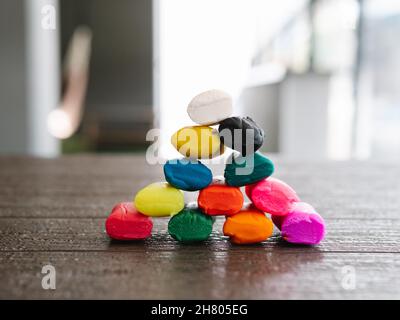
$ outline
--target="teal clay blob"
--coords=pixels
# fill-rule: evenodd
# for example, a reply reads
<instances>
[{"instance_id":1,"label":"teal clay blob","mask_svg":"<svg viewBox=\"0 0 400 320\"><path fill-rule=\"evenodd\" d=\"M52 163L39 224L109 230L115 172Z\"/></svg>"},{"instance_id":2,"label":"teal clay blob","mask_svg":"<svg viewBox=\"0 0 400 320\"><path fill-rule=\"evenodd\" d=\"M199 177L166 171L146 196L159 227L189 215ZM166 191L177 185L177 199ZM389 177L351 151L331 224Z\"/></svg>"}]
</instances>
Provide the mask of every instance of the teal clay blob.
<instances>
[{"instance_id":1,"label":"teal clay blob","mask_svg":"<svg viewBox=\"0 0 400 320\"><path fill-rule=\"evenodd\" d=\"M194 242L207 240L211 233L214 220L212 217L204 214L197 208L184 208L182 211L172 217L169 222L168 227L168 231L171 236L176 240L182 242Z\"/></svg>"},{"instance_id":2,"label":"teal clay blob","mask_svg":"<svg viewBox=\"0 0 400 320\"><path fill-rule=\"evenodd\" d=\"M228 185L233 186L239 187L254 183L262 180L272 175L274 171L274 166L272 161L266 157L261 154L257 152L253 155L249 155L246 157L241 156L233 157L232 161L226 165L224 175L225 181Z\"/></svg>"}]
</instances>

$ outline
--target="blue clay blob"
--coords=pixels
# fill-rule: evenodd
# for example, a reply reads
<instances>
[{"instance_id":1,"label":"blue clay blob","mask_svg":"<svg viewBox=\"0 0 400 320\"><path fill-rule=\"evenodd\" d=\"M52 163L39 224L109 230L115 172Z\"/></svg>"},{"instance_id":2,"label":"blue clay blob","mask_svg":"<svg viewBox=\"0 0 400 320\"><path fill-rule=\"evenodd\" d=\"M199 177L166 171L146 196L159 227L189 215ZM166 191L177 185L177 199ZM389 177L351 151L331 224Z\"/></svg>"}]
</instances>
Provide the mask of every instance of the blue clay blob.
<instances>
[{"instance_id":1,"label":"blue clay blob","mask_svg":"<svg viewBox=\"0 0 400 320\"><path fill-rule=\"evenodd\" d=\"M200 190L208 186L212 181L212 174L211 170L201 163L200 161L191 159L183 158L185 159L176 159L167 161L164 167L164 173L166 181L170 184L176 188L187 191L195 191Z\"/></svg>"}]
</instances>

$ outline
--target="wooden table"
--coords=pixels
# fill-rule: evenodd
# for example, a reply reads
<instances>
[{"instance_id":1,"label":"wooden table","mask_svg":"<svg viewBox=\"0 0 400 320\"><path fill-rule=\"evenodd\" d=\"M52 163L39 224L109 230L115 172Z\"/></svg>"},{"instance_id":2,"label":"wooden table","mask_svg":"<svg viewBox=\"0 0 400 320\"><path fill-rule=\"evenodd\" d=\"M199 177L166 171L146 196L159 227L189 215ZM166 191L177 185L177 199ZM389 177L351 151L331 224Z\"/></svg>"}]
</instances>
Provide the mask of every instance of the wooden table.
<instances>
[{"instance_id":1,"label":"wooden table","mask_svg":"<svg viewBox=\"0 0 400 320\"><path fill-rule=\"evenodd\" d=\"M283 179L293 186L304 200L314 205L326 220L328 233L324 243L315 247L298 247L282 243L278 233L262 245L244 246L231 245L221 234L223 219L218 219L211 239L204 244L184 245L175 242L167 233L167 218L155 220L154 236L147 241L124 243L110 241L104 231L105 218L115 203L131 199L140 188L151 182L162 180L162 167L147 165L143 156L97 156L85 155L64 157L59 159L14 158L10 157L0 158L0 298L172 298L216 298L273 299L400 298L400 165L396 163L346 162L326 162L304 163L272 157L277 167L275 176ZM41 284L42 266L52 264L56 270L56 290L43 290ZM220 165L214 171L223 172Z\"/></svg>"}]
</instances>

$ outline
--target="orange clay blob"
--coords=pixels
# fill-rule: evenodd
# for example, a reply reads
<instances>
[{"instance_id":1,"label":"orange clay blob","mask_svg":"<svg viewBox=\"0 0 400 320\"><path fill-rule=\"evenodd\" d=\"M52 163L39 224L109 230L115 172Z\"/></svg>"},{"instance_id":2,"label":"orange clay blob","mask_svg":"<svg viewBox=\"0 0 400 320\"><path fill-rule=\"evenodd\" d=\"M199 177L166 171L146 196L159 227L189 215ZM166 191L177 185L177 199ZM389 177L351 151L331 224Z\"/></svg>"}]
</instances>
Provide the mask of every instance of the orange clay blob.
<instances>
[{"instance_id":1,"label":"orange clay blob","mask_svg":"<svg viewBox=\"0 0 400 320\"><path fill-rule=\"evenodd\" d=\"M199 194L198 201L198 206L205 214L210 215L231 215L239 212L243 205L244 199L243 195L239 188L237 187L228 186L223 184L215 184L207 187L201 190Z\"/></svg>"},{"instance_id":2,"label":"orange clay blob","mask_svg":"<svg viewBox=\"0 0 400 320\"><path fill-rule=\"evenodd\" d=\"M273 231L273 225L271 220L266 217L264 213L252 207L242 210L238 213L231 216L227 217L223 227L223 231L224 235L229 236L231 241L236 244L249 244L258 243L263 241L267 239L272 235Z\"/></svg>"}]
</instances>

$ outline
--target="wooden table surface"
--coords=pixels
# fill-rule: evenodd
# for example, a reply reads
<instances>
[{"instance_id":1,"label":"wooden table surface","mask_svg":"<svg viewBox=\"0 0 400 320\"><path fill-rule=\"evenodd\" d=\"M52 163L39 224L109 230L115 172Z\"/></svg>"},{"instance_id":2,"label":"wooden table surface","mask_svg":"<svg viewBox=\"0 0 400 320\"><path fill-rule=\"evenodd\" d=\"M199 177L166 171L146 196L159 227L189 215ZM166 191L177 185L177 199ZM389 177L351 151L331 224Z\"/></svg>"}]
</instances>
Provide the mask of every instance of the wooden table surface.
<instances>
[{"instance_id":1,"label":"wooden table surface","mask_svg":"<svg viewBox=\"0 0 400 320\"><path fill-rule=\"evenodd\" d=\"M315 247L300 247L282 243L277 232L272 238L260 245L244 246L231 245L221 232L223 219L217 219L211 239L203 244L183 245L176 242L167 234L167 218L155 219L154 236L146 241L124 243L110 241L104 231L105 218L115 203L131 200L136 192L147 184L162 179L162 167L147 165L144 156L106 156L84 155L50 159L11 157L0 158L0 298L134 298L157 299L193 298L242 299L367 299L400 298L400 165L396 163L346 162L324 162L304 163L272 157L277 167L275 176L285 180L295 188L302 199L313 204L326 220L328 233L323 243ZM43 290L41 268L48 263L56 268L56 290ZM221 173L223 168L216 166L215 173ZM187 199L197 196L191 193Z\"/></svg>"}]
</instances>

